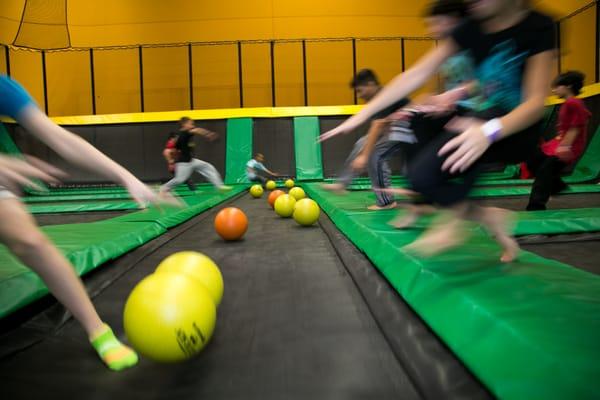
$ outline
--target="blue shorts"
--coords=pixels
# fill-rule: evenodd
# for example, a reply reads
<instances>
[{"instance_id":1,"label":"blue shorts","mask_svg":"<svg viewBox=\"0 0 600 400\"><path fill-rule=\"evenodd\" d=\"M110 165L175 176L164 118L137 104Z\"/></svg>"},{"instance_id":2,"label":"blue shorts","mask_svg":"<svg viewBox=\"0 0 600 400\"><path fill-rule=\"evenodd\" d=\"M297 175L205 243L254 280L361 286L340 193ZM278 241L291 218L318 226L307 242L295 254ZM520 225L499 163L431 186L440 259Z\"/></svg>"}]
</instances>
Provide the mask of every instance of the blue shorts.
<instances>
[{"instance_id":1,"label":"blue shorts","mask_svg":"<svg viewBox=\"0 0 600 400\"><path fill-rule=\"evenodd\" d=\"M0 115L4 116L8 116L16 120L21 111L29 105L35 105L35 103L31 97L23 87L18 83L5 75L0 75Z\"/></svg>"}]
</instances>

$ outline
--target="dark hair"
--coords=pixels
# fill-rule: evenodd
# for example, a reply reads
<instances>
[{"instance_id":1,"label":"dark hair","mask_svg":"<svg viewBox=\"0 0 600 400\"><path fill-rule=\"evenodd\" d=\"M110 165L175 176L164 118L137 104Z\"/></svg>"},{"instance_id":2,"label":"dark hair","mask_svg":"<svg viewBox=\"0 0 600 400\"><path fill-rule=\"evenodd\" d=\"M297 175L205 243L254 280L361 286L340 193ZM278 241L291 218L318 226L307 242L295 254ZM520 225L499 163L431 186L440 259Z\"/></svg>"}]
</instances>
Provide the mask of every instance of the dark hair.
<instances>
[{"instance_id":1,"label":"dark hair","mask_svg":"<svg viewBox=\"0 0 600 400\"><path fill-rule=\"evenodd\" d=\"M425 17L442 16L451 16L459 18L465 18L468 14L468 8L463 0L438 0L430 3L427 7L424 14Z\"/></svg>"},{"instance_id":2,"label":"dark hair","mask_svg":"<svg viewBox=\"0 0 600 400\"><path fill-rule=\"evenodd\" d=\"M261 157L265 158L263 157L265 156L261 153L255 153L254 157L255 159Z\"/></svg>"},{"instance_id":3,"label":"dark hair","mask_svg":"<svg viewBox=\"0 0 600 400\"><path fill-rule=\"evenodd\" d=\"M568 71L561 74L553 81L552 87L563 86L569 86L575 95L579 95L585 79L585 75L581 72L577 71Z\"/></svg>"},{"instance_id":4,"label":"dark hair","mask_svg":"<svg viewBox=\"0 0 600 400\"><path fill-rule=\"evenodd\" d=\"M375 85L379 85L378 79L375 73L370 69L362 69L357 73L355 77L351 80L350 85L351 88L356 88L357 86L361 86L366 85L370 83L374 83Z\"/></svg>"},{"instance_id":5,"label":"dark hair","mask_svg":"<svg viewBox=\"0 0 600 400\"><path fill-rule=\"evenodd\" d=\"M179 123L181 125L185 124L187 122L191 121L192 119L186 116L180 118Z\"/></svg>"}]
</instances>

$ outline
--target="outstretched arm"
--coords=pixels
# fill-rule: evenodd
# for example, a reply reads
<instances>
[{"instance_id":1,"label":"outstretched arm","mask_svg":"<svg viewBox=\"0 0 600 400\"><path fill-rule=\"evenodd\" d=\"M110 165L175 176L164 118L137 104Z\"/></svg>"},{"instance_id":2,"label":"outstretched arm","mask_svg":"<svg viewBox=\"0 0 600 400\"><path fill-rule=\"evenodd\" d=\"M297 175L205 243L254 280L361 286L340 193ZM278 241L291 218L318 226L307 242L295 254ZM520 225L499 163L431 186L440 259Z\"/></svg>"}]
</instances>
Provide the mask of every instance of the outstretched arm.
<instances>
[{"instance_id":1,"label":"outstretched arm","mask_svg":"<svg viewBox=\"0 0 600 400\"><path fill-rule=\"evenodd\" d=\"M389 106L400 99L405 97L415 90L421 87L438 69L447 58L458 51L457 45L451 40L446 40L437 47L430 51L408 70L395 78L368 103L365 106L361 111L348 119L337 127L321 135L320 142L342 133L347 133L355 129L376 113Z\"/></svg>"},{"instance_id":2,"label":"outstretched arm","mask_svg":"<svg viewBox=\"0 0 600 400\"><path fill-rule=\"evenodd\" d=\"M30 105L18 114L18 122L29 132L38 138L72 164L96 173L114 182L121 184L126 187L136 202L143 206L150 202L157 202L157 195L128 171L105 155L80 137L55 124L41 111L35 105Z\"/></svg>"}]
</instances>

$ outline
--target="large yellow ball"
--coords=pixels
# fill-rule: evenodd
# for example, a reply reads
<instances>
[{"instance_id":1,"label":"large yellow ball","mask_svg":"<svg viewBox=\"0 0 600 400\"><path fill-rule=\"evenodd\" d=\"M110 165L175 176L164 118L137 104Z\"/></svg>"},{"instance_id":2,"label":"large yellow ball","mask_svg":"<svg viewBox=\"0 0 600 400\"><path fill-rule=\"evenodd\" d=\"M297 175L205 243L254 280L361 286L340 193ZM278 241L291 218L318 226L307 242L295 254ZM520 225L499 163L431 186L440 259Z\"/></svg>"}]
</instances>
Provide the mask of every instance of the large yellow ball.
<instances>
[{"instance_id":1,"label":"large yellow ball","mask_svg":"<svg viewBox=\"0 0 600 400\"><path fill-rule=\"evenodd\" d=\"M259 198L261 197L263 193L263 189L261 185L257 184L253 185L252 185L250 189L250 194L255 198Z\"/></svg>"},{"instance_id":2,"label":"large yellow ball","mask_svg":"<svg viewBox=\"0 0 600 400\"><path fill-rule=\"evenodd\" d=\"M276 184L275 181L271 180L270 180L266 182L265 186L267 190L274 190L276 188Z\"/></svg>"},{"instance_id":3,"label":"large yellow ball","mask_svg":"<svg viewBox=\"0 0 600 400\"><path fill-rule=\"evenodd\" d=\"M320 209L318 205L315 201L311 199L306 198L298 201L294 209L293 216L294 220L301 225L308 226L312 225L318 220L320 213Z\"/></svg>"},{"instance_id":4,"label":"large yellow ball","mask_svg":"<svg viewBox=\"0 0 600 400\"><path fill-rule=\"evenodd\" d=\"M293 196L297 201L302 199L306 197L306 195L303 189L299 187L294 187L289 191L289 195Z\"/></svg>"},{"instance_id":5,"label":"large yellow ball","mask_svg":"<svg viewBox=\"0 0 600 400\"><path fill-rule=\"evenodd\" d=\"M223 295L224 285L222 275L217 265L207 256L199 252L187 251L172 254L161 262L155 271L156 273L169 272L184 274L196 279L204 285L213 299L216 306L220 304Z\"/></svg>"},{"instance_id":6,"label":"large yellow ball","mask_svg":"<svg viewBox=\"0 0 600 400\"><path fill-rule=\"evenodd\" d=\"M275 201L274 206L275 212L280 216L286 218L292 216L296 202L294 197L287 194L283 194L278 197Z\"/></svg>"},{"instance_id":7,"label":"large yellow ball","mask_svg":"<svg viewBox=\"0 0 600 400\"><path fill-rule=\"evenodd\" d=\"M183 274L165 273L149 275L136 285L127 300L124 311L124 327L129 341L136 350L143 355L158 362L177 362L192 357L203 349L210 339L213 333L216 321L216 307L206 288L196 280Z\"/></svg>"},{"instance_id":8,"label":"large yellow ball","mask_svg":"<svg viewBox=\"0 0 600 400\"><path fill-rule=\"evenodd\" d=\"M295 184L293 180L291 179L287 179L284 184L285 184L286 188L290 188L290 189L294 187Z\"/></svg>"}]
</instances>

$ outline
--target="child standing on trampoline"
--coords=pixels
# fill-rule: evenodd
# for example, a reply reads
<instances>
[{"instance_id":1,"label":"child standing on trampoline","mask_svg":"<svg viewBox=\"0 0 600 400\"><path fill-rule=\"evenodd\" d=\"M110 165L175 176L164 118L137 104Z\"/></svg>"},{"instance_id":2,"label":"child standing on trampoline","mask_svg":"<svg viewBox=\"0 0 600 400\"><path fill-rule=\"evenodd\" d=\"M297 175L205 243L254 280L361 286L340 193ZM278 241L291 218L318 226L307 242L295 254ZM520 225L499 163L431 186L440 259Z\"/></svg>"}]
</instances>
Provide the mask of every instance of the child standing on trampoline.
<instances>
[{"instance_id":1,"label":"child standing on trampoline","mask_svg":"<svg viewBox=\"0 0 600 400\"><path fill-rule=\"evenodd\" d=\"M64 256L50 241L38 227L35 221L13 192L18 192L20 186L31 186L30 178L36 178L51 182L56 182L55 177L61 172L45 164L30 165L24 161L7 157L2 157L0 177L0 221L0 240L22 263L30 268L41 277L51 293L69 310L86 331L91 343L104 363L112 370L121 370L137 364L138 359L136 353L118 340L109 326L100 319L80 280L74 272L74 268ZM125 169L107 157L84 140L53 123L36 105L24 88L5 75L0 75L0 114L11 117L30 133L45 143L53 150L68 161L79 167L93 171L125 187L136 202L142 206L158 201L157 195Z\"/></svg>"},{"instance_id":2,"label":"child standing on trampoline","mask_svg":"<svg viewBox=\"0 0 600 400\"><path fill-rule=\"evenodd\" d=\"M567 188L566 184L561 178L561 171L580 157L585 148L587 140L587 125L591 114L581 99L575 97L580 93L585 77L580 71L569 71L558 76L553 83L553 93L566 101L560 107L557 126L558 134L551 140L543 144L534 157L527 163L528 169L536 174L527 208L528 211L545 210L550 196Z\"/></svg>"},{"instance_id":3,"label":"child standing on trampoline","mask_svg":"<svg viewBox=\"0 0 600 400\"><path fill-rule=\"evenodd\" d=\"M194 121L190 118L186 117L182 117L179 122L180 128L177 134L177 139L175 147L178 151L177 160L175 163L175 176L161 187L160 191L162 195L171 191L174 187L187 181L194 172L198 172L205 177L217 188L222 191L231 190L231 186L225 186L220 175L214 166L207 162L192 157L194 144L191 141L194 135L203 137L210 141L216 140L219 136L215 133L205 129L196 127Z\"/></svg>"},{"instance_id":4,"label":"child standing on trampoline","mask_svg":"<svg viewBox=\"0 0 600 400\"><path fill-rule=\"evenodd\" d=\"M504 210L478 207L466 199L484 162L518 162L527 159L537 145L545 99L550 86L555 34L553 19L531 9L527 0L472 0L468 2L470 18L454 30L448 39L441 42L406 72L396 78L357 114L324 136L330 136L350 131L367 120L370 116L423 85L449 57L461 51L469 51L474 62L479 97L476 106L467 118L456 118L414 156L408 166L408 177L412 188L434 204L444 208L448 212L406 249L425 256L432 255L457 245L465 240L464 219L471 218L483 223L502 248L501 260L508 263L517 257L519 246L509 233L508 215ZM439 95L435 100L437 104L452 104L463 98L472 97L467 87L462 91L453 91Z\"/></svg>"}]
</instances>

